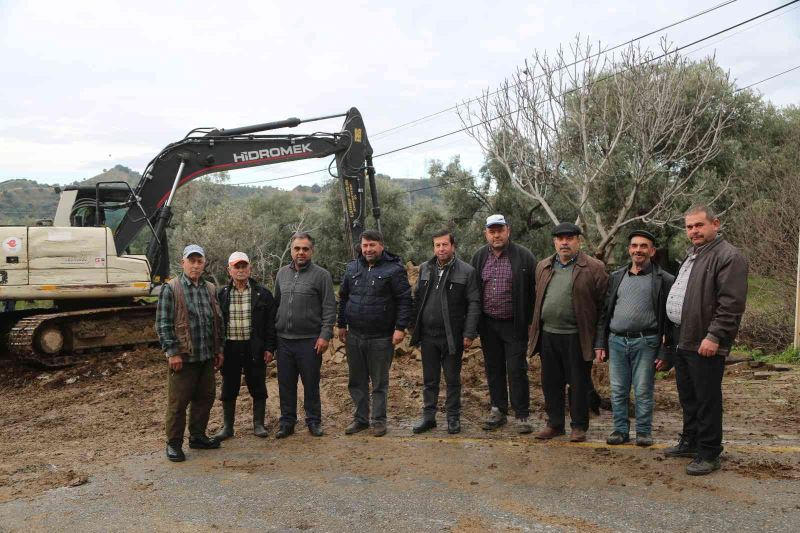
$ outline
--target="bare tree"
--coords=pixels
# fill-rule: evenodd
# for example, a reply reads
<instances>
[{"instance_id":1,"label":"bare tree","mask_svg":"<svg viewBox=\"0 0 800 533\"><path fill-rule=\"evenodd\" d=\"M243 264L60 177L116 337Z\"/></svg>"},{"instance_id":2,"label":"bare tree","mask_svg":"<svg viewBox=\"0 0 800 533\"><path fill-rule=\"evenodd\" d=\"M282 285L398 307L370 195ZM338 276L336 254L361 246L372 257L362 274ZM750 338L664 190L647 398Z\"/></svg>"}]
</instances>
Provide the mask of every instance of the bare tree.
<instances>
[{"instance_id":1,"label":"bare tree","mask_svg":"<svg viewBox=\"0 0 800 533\"><path fill-rule=\"evenodd\" d=\"M560 222L554 206L559 199L577 214L575 222L583 227L594 255L605 259L619 231L637 221L661 225L676 219L686 197L708 190L716 176L703 172L704 166L719 153L721 135L731 116L720 93L720 72L712 58L693 64L668 47L664 40L659 54L631 45L615 56L603 54L600 48L578 37L566 52L561 47L553 57L537 52L494 92L485 91L481 98L466 102L458 109L461 121L491 159L499 163L512 178L513 186L539 204L553 223ZM716 194L727 185L714 183ZM727 75L723 75L723 88L728 89Z\"/></svg>"}]
</instances>

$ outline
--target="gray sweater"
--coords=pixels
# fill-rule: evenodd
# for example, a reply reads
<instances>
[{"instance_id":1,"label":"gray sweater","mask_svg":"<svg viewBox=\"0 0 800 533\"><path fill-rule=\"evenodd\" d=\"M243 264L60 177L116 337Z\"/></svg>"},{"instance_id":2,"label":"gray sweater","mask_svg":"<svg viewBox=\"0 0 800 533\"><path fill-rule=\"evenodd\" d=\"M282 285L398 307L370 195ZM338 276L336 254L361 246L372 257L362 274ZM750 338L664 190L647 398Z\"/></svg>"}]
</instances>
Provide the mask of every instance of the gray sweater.
<instances>
[{"instance_id":1,"label":"gray sweater","mask_svg":"<svg viewBox=\"0 0 800 533\"><path fill-rule=\"evenodd\" d=\"M329 341L333 335L333 327L336 317L336 303L333 288L332 277L328 271L310 262L297 272L292 264L283 267L277 272L274 294L277 303L276 326L278 336L288 339L322 338Z\"/></svg>"}]
</instances>

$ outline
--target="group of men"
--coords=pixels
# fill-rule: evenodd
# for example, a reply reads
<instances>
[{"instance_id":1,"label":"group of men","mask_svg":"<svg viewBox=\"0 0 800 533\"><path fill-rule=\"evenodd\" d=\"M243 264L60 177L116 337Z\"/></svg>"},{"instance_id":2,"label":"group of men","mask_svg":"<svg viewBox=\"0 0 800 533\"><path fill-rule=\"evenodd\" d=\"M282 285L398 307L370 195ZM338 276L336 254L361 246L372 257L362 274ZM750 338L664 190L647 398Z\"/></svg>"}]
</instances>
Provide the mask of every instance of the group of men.
<instances>
[{"instance_id":1,"label":"group of men","mask_svg":"<svg viewBox=\"0 0 800 533\"><path fill-rule=\"evenodd\" d=\"M375 437L385 436L390 367L396 347L411 330L411 345L420 345L423 376L423 412L412 432L422 433L435 428L442 372L446 382L445 409L448 434L460 433L462 353L480 336L491 408L482 429L495 430L507 424L511 408L517 433L531 434L528 355L539 354L547 423L535 438L550 439L565 435L565 402L570 414L570 441L586 441L591 397L596 394L591 377L592 362L609 362L614 430L607 439L609 446L630 442L628 403L631 387L635 395L636 445L652 446L654 372L674 366L683 416L683 430L678 445L664 450L667 456L693 458L686 473L702 476L719 468L722 436L722 380L724 360L736 336L746 300L747 264L741 253L719 235L720 221L709 206L697 205L685 213L685 231L692 244L675 278L653 262L657 243L653 233L640 229L629 234L630 263L608 275L602 262L581 251L582 229L573 223L560 223L552 231L555 253L537 263L532 252L511 240L511 227L502 214L487 217L484 233L487 243L467 263L457 257L454 234L446 229L432 235L433 257L421 265L414 295L401 259L385 249L382 233L370 229L361 234L359 258L348 263L339 288L338 314L331 275L313 262L314 240L308 233L296 233L291 239L291 263L278 270L274 294L251 278L249 258L241 251L229 257L230 283L219 290L201 279L206 253L197 245L186 246L182 261L183 273L163 287L158 306L157 329L168 361L167 456L172 462L185 460L182 447L187 405L189 409L189 447L211 449L234 434L235 408L242 372L253 400L253 431L265 438L266 365L276 356L281 414L276 439L290 436L297 422L297 381L303 379L305 420L310 435L321 436L320 362L336 327L346 350L354 418L344 431L348 436L369 429ZM211 438L205 433L215 391L214 368L222 369L223 428Z\"/></svg>"}]
</instances>

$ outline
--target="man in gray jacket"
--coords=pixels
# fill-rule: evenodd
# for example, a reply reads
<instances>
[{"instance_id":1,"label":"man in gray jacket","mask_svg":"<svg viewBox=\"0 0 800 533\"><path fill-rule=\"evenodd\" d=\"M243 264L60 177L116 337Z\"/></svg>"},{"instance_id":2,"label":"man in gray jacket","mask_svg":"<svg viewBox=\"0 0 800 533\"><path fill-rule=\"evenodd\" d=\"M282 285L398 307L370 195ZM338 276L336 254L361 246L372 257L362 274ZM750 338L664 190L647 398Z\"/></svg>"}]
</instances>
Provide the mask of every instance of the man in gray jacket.
<instances>
[{"instance_id":1,"label":"man in gray jacket","mask_svg":"<svg viewBox=\"0 0 800 533\"><path fill-rule=\"evenodd\" d=\"M436 417L441 371L444 370L447 389L445 406L447 415L448 434L460 433L461 387L461 365L463 351L471 346L477 335L477 328L481 312L481 301L474 268L456 257L454 236L449 230L442 230L433 235L434 258L420 266L420 273L415 292L413 320L414 330L411 341L412 345L421 344L424 388L423 393L424 408L422 420L412 428L414 433L421 433L436 427Z\"/></svg>"},{"instance_id":2,"label":"man in gray jacket","mask_svg":"<svg viewBox=\"0 0 800 533\"><path fill-rule=\"evenodd\" d=\"M706 475L720 468L719 456L722 451L722 380L724 372L724 362L736 337L746 304L748 264L741 252L719 235L720 221L709 206L695 205L685 213L685 227L687 236L692 243L677 275L666 302L666 313L674 328L674 337L677 344L674 359L678 392L683 414L683 432L677 445L665 450L666 457L693 457L694 461L685 467L688 475Z\"/></svg>"},{"instance_id":3,"label":"man in gray jacket","mask_svg":"<svg viewBox=\"0 0 800 533\"><path fill-rule=\"evenodd\" d=\"M322 356L333 334L333 327L336 317L336 306L331 275L328 271L312 263L314 243L310 234L302 232L293 235L290 246L292 263L281 268L276 276L275 297L278 307L276 321L278 340L277 359L281 417L276 438L285 438L292 434L297 420L297 388L298 376L302 379L304 390L305 419L309 432L314 436L322 436L320 391L319 387Z\"/></svg>"}]
</instances>

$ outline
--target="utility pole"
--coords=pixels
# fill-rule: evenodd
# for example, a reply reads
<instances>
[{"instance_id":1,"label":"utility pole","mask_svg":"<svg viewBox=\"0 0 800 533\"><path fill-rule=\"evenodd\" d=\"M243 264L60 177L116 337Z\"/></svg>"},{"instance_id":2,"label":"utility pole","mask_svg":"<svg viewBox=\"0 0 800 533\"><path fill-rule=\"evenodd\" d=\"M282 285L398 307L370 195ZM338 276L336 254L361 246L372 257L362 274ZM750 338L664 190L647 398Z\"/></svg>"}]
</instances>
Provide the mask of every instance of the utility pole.
<instances>
[{"instance_id":1,"label":"utility pole","mask_svg":"<svg viewBox=\"0 0 800 533\"><path fill-rule=\"evenodd\" d=\"M794 334L794 340L793 345L795 350L800 350L800 232L798 232L798 259L797 268L796 291L795 321Z\"/></svg>"}]
</instances>

